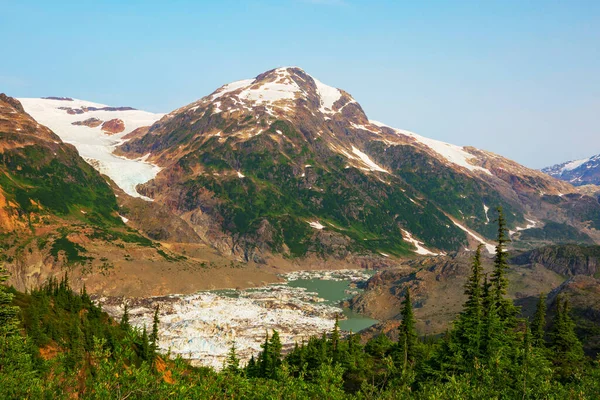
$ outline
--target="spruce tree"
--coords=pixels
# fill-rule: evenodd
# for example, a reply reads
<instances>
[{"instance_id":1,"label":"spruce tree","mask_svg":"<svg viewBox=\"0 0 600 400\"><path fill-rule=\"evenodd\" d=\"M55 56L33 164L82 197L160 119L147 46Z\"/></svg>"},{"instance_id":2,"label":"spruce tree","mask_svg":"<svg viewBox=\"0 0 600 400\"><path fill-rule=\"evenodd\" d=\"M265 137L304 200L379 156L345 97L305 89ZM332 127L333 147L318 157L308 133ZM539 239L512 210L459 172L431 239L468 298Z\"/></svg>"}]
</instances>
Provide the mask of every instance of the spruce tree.
<instances>
[{"instance_id":1,"label":"spruce tree","mask_svg":"<svg viewBox=\"0 0 600 400\"><path fill-rule=\"evenodd\" d=\"M236 353L235 341L233 341L226 360L225 370L233 374L239 374L240 370L240 361ZM252 357L251 361L254 362L254 360Z\"/></svg>"},{"instance_id":2,"label":"spruce tree","mask_svg":"<svg viewBox=\"0 0 600 400\"><path fill-rule=\"evenodd\" d=\"M158 338L159 322L160 324L159 317L159 305L157 305L154 313L152 330L149 338L151 350L153 356L153 358L156 353L158 348Z\"/></svg>"},{"instance_id":3,"label":"spruce tree","mask_svg":"<svg viewBox=\"0 0 600 400\"><path fill-rule=\"evenodd\" d=\"M131 327L129 319L129 312L128 303L124 301L123 314L120 323L120 327L124 330L129 330Z\"/></svg>"},{"instance_id":4,"label":"spruce tree","mask_svg":"<svg viewBox=\"0 0 600 400\"><path fill-rule=\"evenodd\" d=\"M279 334L277 330L273 330L269 345L270 355L268 377L275 377L276 370L280 367L281 363L282 350L282 346Z\"/></svg>"},{"instance_id":5,"label":"spruce tree","mask_svg":"<svg viewBox=\"0 0 600 400\"><path fill-rule=\"evenodd\" d=\"M340 339L339 326L339 318L337 314L336 313L334 328L331 337L332 357L334 362L338 362L339 360L339 343Z\"/></svg>"},{"instance_id":6,"label":"spruce tree","mask_svg":"<svg viewBox=\"0 0 600 400\"><path fill-rule=\"evenodd\" d=\"M406 291L405 297L402 303L402 312L401 310L402 320L399 327L399 345L401 361L403 368L404 372L409 364L413 364L416 358L417 352L418 337L416 331L416 323L413 311L409 288Z\"/></svg>"},{"instance_id":7,"label":"spruce tree","mask_svg":"<svg viewBox=\"0 0 600 400\"><path fill-rule=\"evenodd\" d=\"M564 379L569 378L581 370L584 357L582 345L575 333L575 325L569 314L570 310L568 299L563 301L561 295L556 298L556 313L553 320L552 331L550 335L551 341L551 348L553 355L553 362L556 368L556 371L560 377Z\"/></svg>"},{"instance_id":8,"label":"spruce tree","mask_svg":"<svg viewBox=\"0 0 600 400\"><path fill-rule=\"evenodd\" d=\"M546 315L546 297L544 293L542 293L539 298L538 301L535 314L534 315L531 327L532 340L532 344L537 347L545 347L545 337Z\"/></svg>"},{"instance_id":9,"label":"spruce tree","mask_svg":"<svg viewBox=\"0 0 600 400\"><path fill-rule=\"evenodd\" d=\"M471 274L465 286L465 293L467 297L462 313L459 317L457 326L458 330L457 335L460 342L460 346L465 354L466 358L470 360L480 356L483 319L483 292L484 288L482 285L483 271L481 263L481 250L484 245L480 244L476 251L472 261Z\"/></svg>"},{"instance_id":10,"label":"spruce tree","mask_svg":"<svg viewBox=\"0 0 600 400\"><path fill-rule=\"evenodd\" d=\"M141 338L140 349L140 356L143 360L148 361L151 359L151 348L147 332L146 325L144 325Z\"/></svg>"},{"instance_id":11,"label":"spruce tree","mask_svg":"<svg viewBox=\"0 0 600 400\"><path fill-rule=\"evenodd\" d=\"M6 291L5 284L9 277L8 272L3 265L0 265L0 328L4 334L14 332L17 330L18 321L17 316L19 308L11 305L14 296Z\"/></svg>"},{"instance_id":12,"label":"spruce tree","mask_svg":"<svg viewBox=\"0 0 600 400\"><path fill-rule=\"evenodd\" d=\"M271 357L270 348L269 335L267 330L264 343L260 346L263 350L259 353L258 360L257 365L258 363L258 376L263 378L267 377L270 369L270 365L269 365Z\"/></svg>"},{"instance_id":13,"label":"spruce tree","mask_svg":"<svg viewBox=\"0 0 600 400\"><path fill-rule=\"evenodd\" d=\"M516 326L516 317L517 311L511 300L503 298L507 293L508 281L506 274L508 267L508 253L505 245L511 241L507 235L508 229L507 229L502 207L497 207L498 217L498 227L497 244L495 249L494 268L491 279L493 297L500 319L505 322L507 328Z\"/></svg>"}]
</instances>

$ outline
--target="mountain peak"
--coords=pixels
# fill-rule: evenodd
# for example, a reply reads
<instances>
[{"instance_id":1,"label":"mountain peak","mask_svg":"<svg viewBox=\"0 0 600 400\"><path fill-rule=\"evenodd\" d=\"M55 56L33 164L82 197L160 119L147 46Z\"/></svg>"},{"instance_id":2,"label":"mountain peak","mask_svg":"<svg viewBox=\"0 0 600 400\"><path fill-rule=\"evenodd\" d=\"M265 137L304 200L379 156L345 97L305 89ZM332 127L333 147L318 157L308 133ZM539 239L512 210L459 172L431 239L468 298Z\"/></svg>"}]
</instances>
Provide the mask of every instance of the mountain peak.
<instances>
[{"instance_id":1,"label":"mountain peak","mask_svg":"<svg viewBox=\"0 0 600 400\"><path fill-rule=\"evenodd\" d=\"M300 106L310 109L313 114L320 113L327 119L341 110L345 105L356 102L349 94L341 90L325 84L305 72L302 68L292 66L272 69L258 75L253 79L246 79L229 83L221 87L209 95L191 104L176 111L177 112L202 108L212 105L212 113L248 111L257 107L264 107L266 113L274 117L279 112L289 112Z\"/></svg>"}]
</instances>

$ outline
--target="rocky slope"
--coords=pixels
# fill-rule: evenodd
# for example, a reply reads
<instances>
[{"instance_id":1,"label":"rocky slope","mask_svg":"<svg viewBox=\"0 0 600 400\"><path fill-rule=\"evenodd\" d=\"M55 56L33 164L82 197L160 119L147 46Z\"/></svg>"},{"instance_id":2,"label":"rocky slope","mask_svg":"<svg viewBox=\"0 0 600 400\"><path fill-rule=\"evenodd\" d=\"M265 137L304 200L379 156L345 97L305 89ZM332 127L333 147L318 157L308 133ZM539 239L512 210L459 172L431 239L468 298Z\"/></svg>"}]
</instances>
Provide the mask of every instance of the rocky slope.
<instances>
[{"instance_id":1,"label":"rocky slope","mask_svg":"<svg viewBox=\"0 0 600 400\"><path fill-rule=\"evenodd\" d=\"M128 141L117 148L117 153L132 159L142 158L162 168L153 180L137 187L141 194L160 203L189 223L201 238L224 253L242 260L262 261L272 252L294 257L312 255L342 258L359 253L399 256L414 252L425 255L452 252L494 238L494 207L504 207L515 240L530 228L542 229L549 222L564 224L576 235L585 235L592 242L599 240L600 205L596 199L577 193L571 185L486 151L444 143L369 120L358 102L347 92L327 86L296 67L269 70L255 78L225 85L206 97L166 115L150 127L131 134ZM544 232L542 240L555 240ZM527 246L526 234L520 245ZM538 232L532 242L540 241Z\"/></svg>"},{"instance_id":2,"label":"rocky slope","mask_svg":"<svg viewBox=\"0 0 600 400\"><path fill-rule=\"evenodd\" d=\"M441 335L462 308L465 301L464 285L470 272L470 254L464 253L451 256L439 257L422 260L409 260L394 268L379 272L369 279L364 292L351 299L347 305L356 311L382 321L363 333L366 338L371 337L382 331L392 338L396 337L400 317L401 303L407 289L412 292L418 331L424 335ZM557 296L561 294L569 298L578 328L578 334L588 342L587 352L595 355L600 349L600 331L598 327L600 320L600 286L598 266L600 262L600 246L554 245L517 254L510 259L508 295L522 308L522 314L529 317L533 315L540 292L548 294L548 306L551 314ZM484 272L491 272L492 259L484 259Z\"/></svg>"},{"instance_id":3,"label":"rocky slope","mask_svg":"<svg viewBox=\"0 0 600 400\"><path fill-rule=\"evenodd\" d=\"M542 172L554 177L568 182L576 186L591 185L600 185L600 155L596 155L589 158L567 162L544 168Z\"/></svg>"},{"instance_id":4,"label":"rocky slope","mask_svg":"<svg viewBox=\"0 0 600 400\"><path fill-rule=\"evenodd\" d=\"M61 275L68 272L75 288L79 289L85 283L89 291L118 295L126 294L138 296L176 292L180 293L215 287L215 282L207 282L207 276L212 276L226 287L236 286L242 283L254 286L277 279L272 275L249 266L250 275L239 272L235 266L202 243L185 222L170 221L172 216L160 206L128 195L117 188L113 189L105 179L79 155L75 147L62 141L60 137L27 114L19 101L3 94L0 97L0 261L12 274L10 283L23 290L40 285L48 276ZM144 220L147 235L160 239L167 235L179 244L159 244L124 224L129 219L122 214L130 215L133 221ZM114 190L119 191L119 198L115 196ZM154 225L147 222L154 219Z\"/></svg>"}]
</instances>

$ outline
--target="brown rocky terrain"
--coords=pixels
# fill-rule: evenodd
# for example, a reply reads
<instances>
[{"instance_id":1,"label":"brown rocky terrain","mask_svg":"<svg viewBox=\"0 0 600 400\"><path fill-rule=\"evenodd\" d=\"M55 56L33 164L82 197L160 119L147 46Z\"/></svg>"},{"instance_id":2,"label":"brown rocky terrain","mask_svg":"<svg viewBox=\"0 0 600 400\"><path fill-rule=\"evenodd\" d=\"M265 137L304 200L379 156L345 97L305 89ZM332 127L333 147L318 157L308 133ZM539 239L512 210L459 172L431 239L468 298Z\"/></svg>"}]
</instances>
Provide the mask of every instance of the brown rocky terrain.
<instances>
[{"instance_id":1,"label":"brown rocky terrain","mask_svg":"<svg viewBox=\"0 0 600 400\"><path fill-rule=\"evenodd\" d=\"M103 123L101 128L103 132L110 135L119 133L124 131L125 129L125 123L120 119L112 119Z\"/></svg>"},{"instance_id":2,"label":"brown rocky terrain","mask_svg":"<svg viewBox=\"0 0 600 400\"><path fill-rule=\"evenodd\" d=\"M77 121L72 123L72 125L87 126L87 127L94 128L99 126L104 123L103 122L103 121L97 118L93 117L82 121Z\"/></svg>"}]
</instances>

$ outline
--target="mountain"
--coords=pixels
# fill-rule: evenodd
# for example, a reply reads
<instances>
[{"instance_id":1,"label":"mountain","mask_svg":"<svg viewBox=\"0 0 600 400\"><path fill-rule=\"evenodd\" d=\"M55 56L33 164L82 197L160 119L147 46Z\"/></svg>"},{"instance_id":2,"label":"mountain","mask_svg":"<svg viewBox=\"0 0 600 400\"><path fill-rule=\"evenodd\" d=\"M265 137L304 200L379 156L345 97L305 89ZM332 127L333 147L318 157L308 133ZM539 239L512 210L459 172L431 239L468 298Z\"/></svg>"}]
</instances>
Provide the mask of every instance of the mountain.
<instances>
[{"instance_id":1,"label":"mountain","mask_svg":"<svg viewBox=\"0 0 600 400\"><path fill-rule=\"evenodd\" d=\"M143 159L162 168L155 178L136 187L140 193L165 206L188 223L205 242L236 258L261 262L273 252L292 258L308 256L346 258L353 254L375 254L384 257L414 253L428 255L452 252L482 242L488 243L495 235L495 207L503 206L514 240L533 227L540 230L530 241L554 241L556 237L544 231L548 222L564 225L577 234L557 238L568 242L581 233L592 242L600 240L600 204L593 198L581 194L571 185L487 151L445 143L369 120L359 103L348 92L325 85L296 66L270 70L253 78L224 85L211 94L166 115L151 126L128 136L128 140L115 150L118 155L132 159ZM525 239L518 246L528 246Z\"/></svg>"},{"instance_id":2,"label":"mountain","mask_svg":"<svg viewBox=\"0 0 600 400\"><path fill-rule=\"evenodd\" d=\"M554 177L568 182L576 186L589 185L600 185L600 155L596 155L589 158L567 162L544 168L542 172Z\"/></svg>"},{"instance_id":3,"label":"mountain","mask_svg":"<svg viewBox=\"0 0 600 400\"><path fill-rule=\"evenodd\" d=\"M73 134L73 143L99 157L94 160L82 158L74 145L65 142L54 132L34 119L17 99L0 94L0 262L11 274L10 284L21 290L28 290L45 282L48 277L67 273L74 286L79 289L85 284L88 290L95 293L136 296L169 293L192 292L201 288L230 287L252 280L244 273L234 274L233 266L215 272L215 268L232 264L205 245L189 226L159 204L129 195L90 165L110 173L117 173L116 165L121 162L123 175L133 184L137 178L135 164L142 163L115 158L113 165L101 143L101 137L86 136L89 126L72 125L84 131L71 131L62 113L70 115L72 107L57 113L46 109L50 125L56 126L63 137ZM42 99L38 101L24 101L28 109L40 114L49 102L76 104L75 100ZM274 281L274 277L248 267L258 281ZM164 235L180 243L162 243L152 240L152 235L161 240ZM127 130L130 121L120 115ZM216 281L208 282L207 276L214 277ZM145 228L137 230L139 222Z\"/></svg>"}]
</instances>

